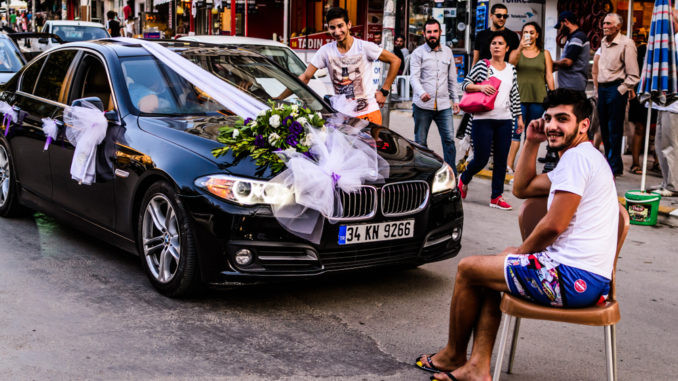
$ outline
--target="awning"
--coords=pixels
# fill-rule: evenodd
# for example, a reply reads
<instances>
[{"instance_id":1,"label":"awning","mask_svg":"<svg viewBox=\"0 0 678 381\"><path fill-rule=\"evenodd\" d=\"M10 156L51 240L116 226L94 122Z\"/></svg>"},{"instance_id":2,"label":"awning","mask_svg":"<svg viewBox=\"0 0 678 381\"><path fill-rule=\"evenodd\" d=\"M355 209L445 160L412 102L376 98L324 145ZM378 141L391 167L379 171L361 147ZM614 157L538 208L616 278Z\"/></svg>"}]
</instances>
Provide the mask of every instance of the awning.
<instances>
[{"instance_id":1,"label":"awning","mask_svg":"<svg viewBox=\"0 0 678 381\"><path fill-rule=\"evenodd\" d=\"M153 4L154 6L155 7L159 5L165 4L170 2L172 0L154 0Z\"/></svg>"},{"instance_id":2,"label":"awning","mask_svg":"<svg viewBox=\"0 0 678 381\"><path fill-rule=\"evenodd\" d=\"M27 2L25 1L13 1L11 2L10 3L9 8L14 9L27 9Z\"/></svg>"}]
</instances>

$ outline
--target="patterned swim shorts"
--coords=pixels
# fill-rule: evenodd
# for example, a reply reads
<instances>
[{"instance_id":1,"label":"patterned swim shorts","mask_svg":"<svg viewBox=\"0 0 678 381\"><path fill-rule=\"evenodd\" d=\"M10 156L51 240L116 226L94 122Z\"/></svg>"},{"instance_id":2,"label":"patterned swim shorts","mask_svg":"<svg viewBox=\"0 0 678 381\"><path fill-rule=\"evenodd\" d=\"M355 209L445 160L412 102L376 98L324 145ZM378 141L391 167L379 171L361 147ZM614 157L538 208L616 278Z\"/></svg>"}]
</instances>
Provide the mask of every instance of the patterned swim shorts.
<instances>
[{"instance_id":1,"label":"patterned swim shorts","mask_svg":"<svg viewBox=\"0 0 678 381\"><path fill-rule=\"evenodd\" d=\"M600 275L574 267L561 264L549 257L548 252L541 252L530 254L509 254L505 259L504 265L505 271L505 278L511 294L543 305L557 307L585 307L605 302L609 289L610 280Z\"/></svg>"}]
</instances>

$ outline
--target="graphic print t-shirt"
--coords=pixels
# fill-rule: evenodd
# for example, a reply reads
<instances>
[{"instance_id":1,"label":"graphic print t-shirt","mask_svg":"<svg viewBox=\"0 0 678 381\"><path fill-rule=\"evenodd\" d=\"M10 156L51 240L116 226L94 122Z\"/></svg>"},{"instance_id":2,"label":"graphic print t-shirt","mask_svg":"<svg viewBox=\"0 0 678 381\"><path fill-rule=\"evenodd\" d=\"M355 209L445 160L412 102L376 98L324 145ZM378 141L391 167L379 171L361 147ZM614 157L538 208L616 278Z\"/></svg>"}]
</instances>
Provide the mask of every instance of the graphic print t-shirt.
<instances>
[{"instance_id":1,"label":"graphic print t-shirt","mask_svg":"<svg viewBox=\"0 0 678 381\"><path fill-rule=\"evenodd\" d=\"M311 64L318 69L327 68L333 85L335 95L332 99L332 105L339 111L350 116L360 116L380 109L374 96L378 86L373 82L373 64L381 54L382 48L373 43L355 38L351 47L344 55L339 52L336 41L322 46L311 60Z\"/></svg>"}]
</instances>

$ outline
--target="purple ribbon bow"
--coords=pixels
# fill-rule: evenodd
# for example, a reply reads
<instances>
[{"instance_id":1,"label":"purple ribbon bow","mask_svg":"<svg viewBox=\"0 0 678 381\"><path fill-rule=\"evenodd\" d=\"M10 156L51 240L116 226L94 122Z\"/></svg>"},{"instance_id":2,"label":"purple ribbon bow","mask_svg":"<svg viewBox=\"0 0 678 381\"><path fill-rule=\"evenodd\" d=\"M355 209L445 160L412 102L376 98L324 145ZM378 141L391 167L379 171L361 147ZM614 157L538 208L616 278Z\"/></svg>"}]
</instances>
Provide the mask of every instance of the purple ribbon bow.
<instances>
[{"instance_id":1,"label":"purple ribbon bow","mask_svg":"<svg viewBox=\"0 0 678 381\"><path fill-rule=\"evenodd\" d=\"M4 135L7 136L9 131L12 120L12 115L9 113L5 113L4 116L2 124L5 128Z\"/></svg>"},{"instance_id":2,"label":"purple ribbon bow","mask_svg":"<svg viewBox=\"0 0 678 381\"><path fill-rule=\"evenodd\" d=\"M338 182L341 177L340 175L334 172L332 172L331 176L333 185L335 188Z\"/></svg>"}]
</instances>

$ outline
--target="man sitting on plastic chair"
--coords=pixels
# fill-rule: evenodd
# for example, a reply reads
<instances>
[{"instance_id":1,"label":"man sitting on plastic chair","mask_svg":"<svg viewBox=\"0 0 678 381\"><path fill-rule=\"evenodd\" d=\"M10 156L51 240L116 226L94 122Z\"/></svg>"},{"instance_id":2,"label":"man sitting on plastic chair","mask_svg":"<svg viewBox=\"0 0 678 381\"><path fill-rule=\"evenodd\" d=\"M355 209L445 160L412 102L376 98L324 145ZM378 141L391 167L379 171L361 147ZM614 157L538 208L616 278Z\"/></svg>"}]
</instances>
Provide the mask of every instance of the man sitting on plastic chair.
<instances>
[{"instance_id":1,"label":"man sitting on plastic chair","mask_svg":"<svg viewBox=\"0 0 678 381\"><path fill-rule=\"evenodd\" d=\"M548 197L548 212L519 247L508 247L500 255L466 257L459 262L451 304L448 344L435 355L422 355L416 359L416 367L435 373L433 380L490 380L491 355L501 318L500 303L500 292L506 292L546 306L569 308L592 306L605 300L612 275L617 241L619 210L613 175L603 155L593 147L588 132L592 108L584 93L565 89L559 89L549 93L544 104L546 111L543 118L529 123L526 140L515 174L513 192L519 198ZM536 174L536 159L540 143L545 141L560 154L560 161L554 170L546 174ZM472 333L474 338L471 356L467 360L467 347Z\"/></svg>"}]
</instances>

